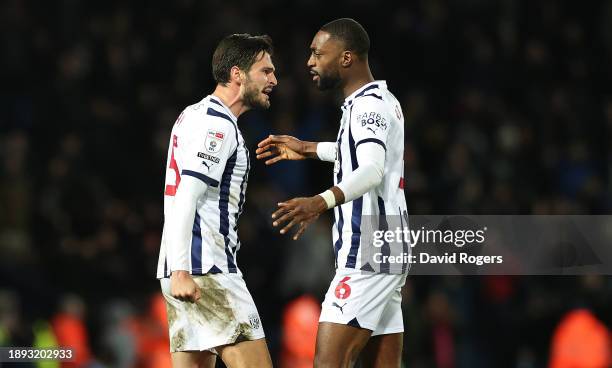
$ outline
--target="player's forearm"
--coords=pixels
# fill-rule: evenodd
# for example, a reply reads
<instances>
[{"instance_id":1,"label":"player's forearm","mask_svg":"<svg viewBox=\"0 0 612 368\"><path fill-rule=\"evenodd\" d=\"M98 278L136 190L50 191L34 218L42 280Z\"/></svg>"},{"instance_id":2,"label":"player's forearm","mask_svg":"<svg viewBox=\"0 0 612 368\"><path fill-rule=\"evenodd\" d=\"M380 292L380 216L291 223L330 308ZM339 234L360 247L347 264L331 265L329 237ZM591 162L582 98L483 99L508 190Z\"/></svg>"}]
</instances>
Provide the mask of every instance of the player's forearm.
<instances>
[{"instance_id":1,"label":"player's forearm","mask_svg":"<svg viewBox=\"0 0 612 368\"><path fill-rule=\"evenodd\" d=\"M345 176L342 182L337 186L343 193L345 201L348 202L360 197L381 184L383 176L383 169L375 165L363 165L356 170Z\"/></svg>"},{"instance_id":2,"label":"player's forearm","mask_svg":"<svg viewBox=\"0 0 612 368\"><path fill-rule=\"evenodd\" d=\"M342 190L337 186L333 186L335 187L330 188L330 190L334 195L336 205L340 205L344 203L345 203L346 199L344 194Z\"/></svg>"},{"instance_id":3,"label":"player's forearm","mask_svg":"<svg viewBox=\"0 0 612 368\"><path fill-rule=\"evenodd\" d=\"M385 150L381 145L374 143L365 143L357 147L356 152L357 159L359 166L356 170L344 175L343 180L336 186L343 195L344 202L349 202L365 194L381 184L384 174Z\"/></svg>"},{"instance_id":4,"label":"player's forearm","mask_svg":"<svg viewBox=\"0 0 612 368\"><path fill-rule=\"evenodd\" d=\"M185 175L177 191L174 201L170 218L167 219L167 229L168 238L166 250L171 271L184 270L189 270L189 248L191 241L193 222L193 218L196 211L196 206L198 198L205 193L207 185L197 179Z\"/></svg>"},{"instance_id":5,"label":"player's forearm","mask_svg":"<svg viewBox=\"0 0 612 368\"><path fill-rule=\"evenodd\" d=\"M330 209L345 202L345 197L343 191L339 187L335 186L314 197L320 197L323 201L323 209L318 213L321 213L328 209Z\"/></svg>"},{"instance_id":6,"label":"player's forearm","mask_svg":"<svg viewBox=\"0 0 612 368\"><path fill-rule=\"evenodd\" d=\"M167 231L169 235L167 243L167 253L169 269L172 271L189 270L189 247L190 241L188 232L190 231L189 221L193 227L193 213L195 212L195 204L192 208L186 208L184 212L174 213L172 218L168 222L168 227ZM189 211L192 215L187 217L187 211ZM188 217L192 220L190 222Z\"/></svg>"}]
</instances>

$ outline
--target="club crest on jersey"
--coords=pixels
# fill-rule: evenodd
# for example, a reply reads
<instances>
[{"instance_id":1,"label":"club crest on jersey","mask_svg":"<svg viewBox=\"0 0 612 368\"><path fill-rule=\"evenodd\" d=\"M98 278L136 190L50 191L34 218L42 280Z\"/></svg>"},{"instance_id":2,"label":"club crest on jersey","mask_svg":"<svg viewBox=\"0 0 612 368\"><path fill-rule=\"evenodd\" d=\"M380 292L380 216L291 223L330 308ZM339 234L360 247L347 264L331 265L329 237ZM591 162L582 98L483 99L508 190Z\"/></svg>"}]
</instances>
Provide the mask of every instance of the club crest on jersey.
<instances>
[{"instance_id":1,"label":"club crest on jersey","mask_svg":"<svg viewBox=\"0 0 612 368\"><path fill-rule=\"evenodd\" d=\"M208 130L205 142L205 147L207 152L212 153L216 153L220 151L224 140L224 133L218 131L212 130Z\"/></svg>"},{"instance_id":2,"label":"club crest on jersey","mask_svg":"<svg viewBox=\"0 0 612 368\"><path fill-rule=\"evenodd\" d=\"M250 315L249 316L249 323L252 329L256 330L260 328L261 324L259 316L256 314L252 314Z\"/></svg>"}]
</instances>

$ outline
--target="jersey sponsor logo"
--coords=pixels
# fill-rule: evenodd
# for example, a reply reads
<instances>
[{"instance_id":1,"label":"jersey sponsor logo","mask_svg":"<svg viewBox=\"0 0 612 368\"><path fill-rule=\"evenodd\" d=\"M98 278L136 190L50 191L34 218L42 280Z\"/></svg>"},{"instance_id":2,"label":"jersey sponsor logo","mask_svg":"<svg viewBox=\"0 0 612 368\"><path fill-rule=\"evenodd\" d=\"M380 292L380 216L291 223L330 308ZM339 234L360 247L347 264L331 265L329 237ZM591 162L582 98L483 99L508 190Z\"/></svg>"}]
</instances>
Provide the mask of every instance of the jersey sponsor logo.
<instances>
[{"instance_id":1,"label":"jersey sponsor logo","mask_svg":"<svg viewBox=\"0 0 612 368\"><path fill-rule=\"evenodd\" d=\"M388 127L386 119L379 114L381 113L373 112L366 112L356 116L357 121L361 124L361 126L375 134L379 131L385 131Z\"/></svg>"},{"instance_id":2,"label":"jersey sponsor logo","mask_svg":"<svg viewBox=\"0 0 612 368\"><path fill-rule=\"evenodd\" d=\"M212 162L218 164L220 161L221 160L217 157L211 155L205 154L207 153L198 152L197 155L198 157Z\"/></svg>"},{"instance_id":3,"label":"jersey sponsor logo","mask_svg":"<svg viewBox=\"0 0 612 368\"><path fill-rule=\"evenodd\" d=\"M218 153L221 149L224 139L224 133L218 131L212 130L208 130L205 142L205 147L208 153Z\"/></svg>"},{"instance_id":4,"label":"jersey sponsor logo","mask_svg":"<svg viewBox=\"0 0 612 368\"><path fill-rule=\"evenodd\" d=\"M351 277L344 277L337 285L335 290L335 294L336 298L341 299L346 299L350 296L351 292L351 288L346 282L351 279L349 278Z\"/></svg>"}]
</instances>

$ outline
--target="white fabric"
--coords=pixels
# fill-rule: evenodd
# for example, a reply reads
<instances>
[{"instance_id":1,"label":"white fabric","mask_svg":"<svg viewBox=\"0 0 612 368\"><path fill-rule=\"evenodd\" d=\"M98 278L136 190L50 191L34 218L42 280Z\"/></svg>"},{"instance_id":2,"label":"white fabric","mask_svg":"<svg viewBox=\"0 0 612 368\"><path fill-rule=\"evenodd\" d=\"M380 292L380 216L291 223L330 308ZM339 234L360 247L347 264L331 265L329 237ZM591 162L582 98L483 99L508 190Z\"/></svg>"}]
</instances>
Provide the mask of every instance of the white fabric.
<instances>
[{"instance_id":1,"label":"white fabric","mask_svg":"<svg viewBox=\"0 0 612 368\"><path fill-rule=\"evenodd\" d=\"M192 176L184 175L178 188L172 206L172 210L173 215L168 218L164 229L167 233L167 245L166 250L169 268L173 271L182 270L189 271L190 245L192 236L193 220L196 210L196 206L198 199L204 195L208 186L202 181Z\"/></svg>"},{"instance_id":2,"label":"white fabric","mask_svg":"<svg viewBox=\"0 0 612 368\"><path fill-rule=\"evenodd\" d=\"M385 156L385 149L379 144L371 142L367 142L358 146L356 150L356 154L359 166L356 170L344 176L342 181L338 185L344 194L345 202L350 202L368 192L381 184L384 172Z\"/></svg>"},{"instance_id":3,"label":"white fabric","mask_svg":"<svg viewBox=\"0 0 612 368\"><path fill-rule=\"evenodd\" d=\"M373 273L365 273L359 270L337 269L336 274L327 291L322 306L319 322L328 322L356 326L373 331L372 336L395 333L400 333L404 331L401 305L401 289L406 279L406 274L402 275Z\"/></svg>"},{"instance_id":4,"label":"white fabric","mask_svg":"<svg viewBox=\"0 0 612 368\"><path fill-rule=\"evenodd\" d=\"M337 268L360 269L361 261L362 240L367 238L361 236L363 219L377 218L381 215L394 216L402 215L403 226L407 227L407 207L403 189L404 121L400 104L388 89L384 81L375 81L361 87L345 99L342 108L343 113L336 142L338 152L334 167L334 184L342 189L346 198L345 203L334 208L335 222L333 228L333 243ZM385 150L383 163L382 178L380 174L381 149ZM381 148L371 148L377 145Z\"/></svg>"},{"instance_id":5,"label":"white fabric","mask_svg":"<svg viewBox=\"0 0 612 368\"><path fill-rule=\"evenodd\" d=\"M324 199L325 203L326 201L327 209L330 209L336 206L336 202L334 193L330 190L326 190L325 192L318 194Z\"/></svg>"},{"instance_id":6,"label":"white fabric","mask_svg":"<svg viewBox=\"0 0 612 368\"><path fill-rule=\"evenodd\" d=\"M320 160L330 162L334 162L336 159L336 154L337 144L334 142L320 142L317 144L316 151L317 155Z\"/></svg>"},{"instance_id":7,"label":"white fabric","mask_svg":"<svg viewBox=\"0 0 612 368\"><path fill-rule=\"evenodd\" d=\"M240 274L236 259L240 244L237 232L237 223L245 202L249 169L249 154L237 124L237 120L229 108L211 94L198 103L187 107L179 117L172 128L169 143L164 196L164 227L162 235L157 271L157 278L169 277L173 267L186 268L191 274L198 275L214 272L234 272ZM184 204L175 205L177 194L181 196L181 188L189 179L202 181L208 187L204 192L201 187L193 193L189 190L186 197L178 200ZM185 203L189 200L194 200L189 206Z\"/></svg>"},{"instance_id":8,"label":"white fabric","mask_svg":"<svg viewBox=\"0 0 612 368\"><path fill-rule=\"evenodd\" d=\"M171 296L170 285L170 279L164 277L160 282L163 295L166 301L169 326L170 346L170 352L185 351L201 351L206 350L216 353L215 347L234 343L238 341L259 339L265 337L258 311L241 275L226 273L219 273L200 276L194 276L194 280L201 290L201 297L196 303L181 301Z\"/></svg>"}]
</instances>

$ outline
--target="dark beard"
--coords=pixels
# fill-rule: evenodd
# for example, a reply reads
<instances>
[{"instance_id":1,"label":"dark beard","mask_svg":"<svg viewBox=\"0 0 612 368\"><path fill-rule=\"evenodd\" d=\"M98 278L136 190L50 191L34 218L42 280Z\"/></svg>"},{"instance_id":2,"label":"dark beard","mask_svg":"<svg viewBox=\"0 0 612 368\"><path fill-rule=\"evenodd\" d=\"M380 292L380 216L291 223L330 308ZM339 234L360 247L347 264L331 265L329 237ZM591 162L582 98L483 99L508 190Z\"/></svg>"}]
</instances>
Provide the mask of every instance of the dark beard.
<instances>
[{"instance_id":1,"label":"dark beard","mask_svg":"<svg viewBox=\"0 0 612 368\"><path fill-rule=\"evenodd\" d=\"M336 89L340 86L341 82L340 74L336 71L335 73L331 73L328 75L323 75L319 74L319 83L317 84L317 88L322 91L333 90L331 89Z\"/></svg>"},{"instance_id":2,"label":"dark beard","mask_svg":"<svg viewBox=\"0 0 612 368\"><path fill-rule=\"evenodd\" d=\"M262 101L259 97L260 91L256 89L254 85L247 79L247 84L245 87L245 92L243 98L244 104L251 108L256 109L256 108L261 109L268 109L270 105L268 101Z\"/></svg>"}]
</instances>

